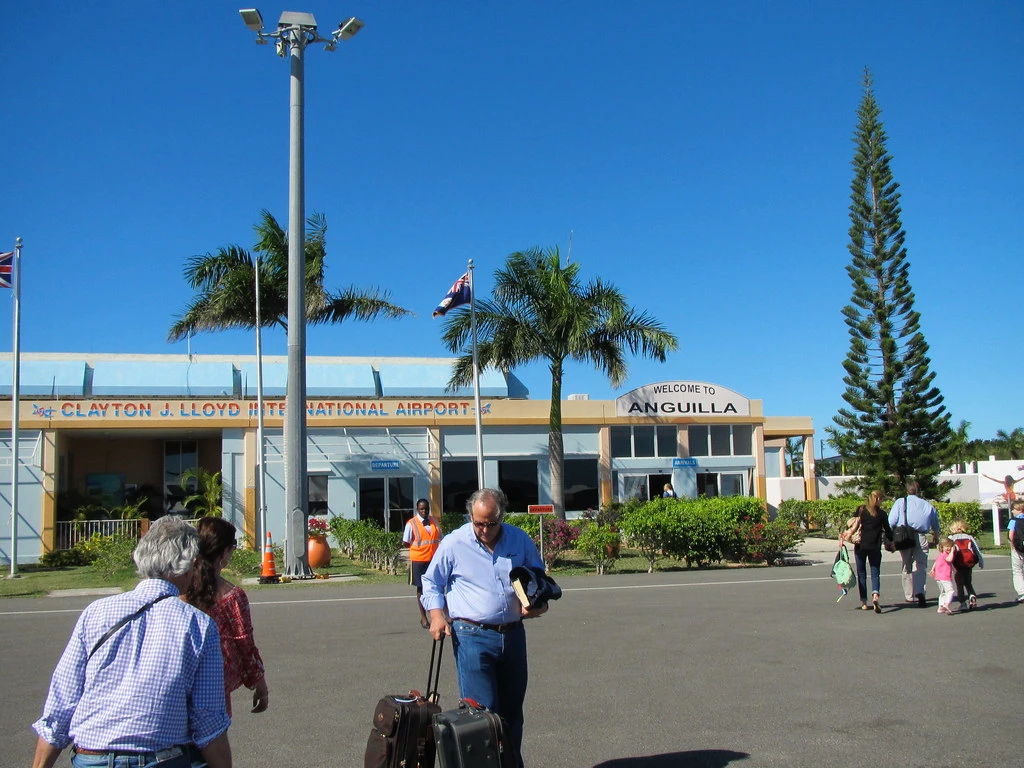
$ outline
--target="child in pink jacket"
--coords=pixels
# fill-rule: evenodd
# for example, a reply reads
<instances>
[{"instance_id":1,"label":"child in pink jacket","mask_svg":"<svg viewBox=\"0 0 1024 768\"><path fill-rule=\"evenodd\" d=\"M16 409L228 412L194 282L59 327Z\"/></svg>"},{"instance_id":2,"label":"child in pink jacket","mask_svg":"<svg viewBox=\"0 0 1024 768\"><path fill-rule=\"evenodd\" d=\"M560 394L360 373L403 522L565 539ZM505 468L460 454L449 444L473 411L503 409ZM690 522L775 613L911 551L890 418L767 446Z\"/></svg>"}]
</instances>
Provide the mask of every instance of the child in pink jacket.
<instances>
[{"instance_id":1,"label":"child in pink jacket","mask_svg":"<svg viewBox=\"0 0 1024 768\"><path fill-rule=\"evenodd\" d=\"M939 542L939 553L931 569L930 573L936 581L939 588L939 603L937 613L950 615L954 612L950 607L955 595L953 581L953 564L955 547L950 538L946 537Z\"/></svg>"}]
</instances>

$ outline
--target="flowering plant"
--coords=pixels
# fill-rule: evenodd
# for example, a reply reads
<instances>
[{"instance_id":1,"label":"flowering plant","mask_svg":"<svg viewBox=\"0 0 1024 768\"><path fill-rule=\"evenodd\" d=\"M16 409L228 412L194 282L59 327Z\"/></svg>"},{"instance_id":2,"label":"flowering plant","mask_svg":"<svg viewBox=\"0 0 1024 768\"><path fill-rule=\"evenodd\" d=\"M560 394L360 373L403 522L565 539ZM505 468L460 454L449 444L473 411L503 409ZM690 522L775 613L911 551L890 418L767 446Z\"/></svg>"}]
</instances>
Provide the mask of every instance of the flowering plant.
<instances>
[{"instance_id":1,"label":"flowering plant","mask_svg":"<svg viewBox=\"0 0 1024 768\"><path fill-rule=\"evenodd\" d=\"M330 530L327 522L325 519L317 517L310 517L308 520L308 534L311 536L326 536Z\"/></svg>"}]
</instances>

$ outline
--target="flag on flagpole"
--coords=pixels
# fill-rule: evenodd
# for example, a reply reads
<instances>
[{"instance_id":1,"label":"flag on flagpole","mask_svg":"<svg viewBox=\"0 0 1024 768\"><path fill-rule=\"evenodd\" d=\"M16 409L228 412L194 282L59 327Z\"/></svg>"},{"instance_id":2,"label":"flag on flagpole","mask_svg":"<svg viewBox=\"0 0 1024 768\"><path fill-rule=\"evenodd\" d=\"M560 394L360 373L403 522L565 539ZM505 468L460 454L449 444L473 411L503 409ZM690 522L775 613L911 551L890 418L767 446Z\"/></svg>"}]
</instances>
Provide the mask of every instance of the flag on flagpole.
<instances>
[{"instance_id":1,"label":"flag on flagpole","mask_svg":"<svg viewBox=\"0 0 1024 768\"><path fill-rule=\"evenodd\" d=\"M469 276L468 272L456 280L449 291L432 313L432 317L444 316L446 312L457 307L471 302L471 290Z\"/></svg>"},{"instance_id":2,"label":"flag on flagpole","mask_svg":"<svg viewBox=\"0 0 1024 768\"><path fill-rule=\"evenodd\" d=\"M13 252L0 253L0 287L5 288L12 288L13 259L14 253Z\"/></svg>"}]
</instances>

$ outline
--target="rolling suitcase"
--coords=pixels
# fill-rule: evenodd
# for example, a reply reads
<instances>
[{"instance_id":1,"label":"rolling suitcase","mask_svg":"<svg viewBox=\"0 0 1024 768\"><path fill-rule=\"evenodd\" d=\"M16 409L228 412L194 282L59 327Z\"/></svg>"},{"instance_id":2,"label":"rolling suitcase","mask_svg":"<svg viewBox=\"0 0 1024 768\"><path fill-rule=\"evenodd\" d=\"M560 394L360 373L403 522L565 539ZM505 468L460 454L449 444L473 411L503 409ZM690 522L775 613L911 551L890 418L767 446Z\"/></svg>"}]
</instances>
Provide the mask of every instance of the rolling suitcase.
<instances>
[{"instance_id":1,"label":"rolling suitcase","mask_svg":"<svg viewBox=\"0 0 1024 768\"><path fill-rule=\"evenodd\" d=\"M433 716L433 725L439 768L516 768L517 764L506 723L500 716L470 699L463 699L458 709L438 713Z\"/></svg>"},{"instance_id":2,"label":"rolling suitcase","mask_svg":"<svg viewBox=\"0 0 1024 768\"><path fill-rule=\"evenodd\" d=\"M434 641L428 671L427 692L425 696L415 689L404 695L388 695L379 700L374 711L373 722L364 757L364 768L433 768L435 760L435 745L432 718L441 711L438 702L438 684L444 636L438 641Z\"/></svg>"}]
</instances>

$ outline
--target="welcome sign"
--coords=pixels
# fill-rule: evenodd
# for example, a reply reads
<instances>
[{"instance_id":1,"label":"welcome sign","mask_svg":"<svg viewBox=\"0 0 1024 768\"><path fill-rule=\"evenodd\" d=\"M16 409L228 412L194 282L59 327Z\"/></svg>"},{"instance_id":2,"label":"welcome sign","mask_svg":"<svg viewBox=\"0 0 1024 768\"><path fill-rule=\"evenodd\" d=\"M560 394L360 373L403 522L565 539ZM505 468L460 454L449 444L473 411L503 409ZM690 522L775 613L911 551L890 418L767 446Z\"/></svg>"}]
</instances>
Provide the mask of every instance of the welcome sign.
<instances>
[{"instance_id":1,"label":"welcome sign","mask_svg":"<svg viewBox=\"0 0 1024 768\"><path fill-rule=\"evenodd\" d=\"M685 381L671 381L642 386L616 398L616 416L623 417L658 416L663 417L696 416L750 416L750 400L729 389L705 382Z\"/></svg>"}]
</instances>

